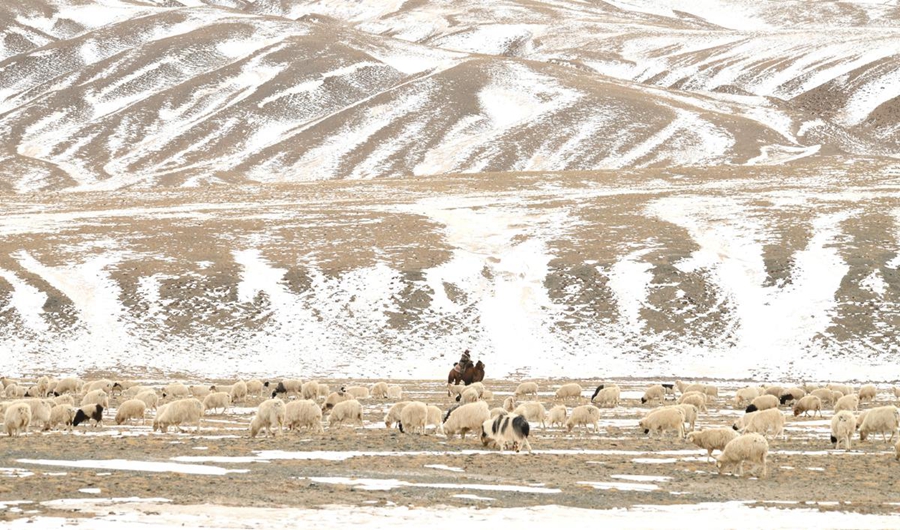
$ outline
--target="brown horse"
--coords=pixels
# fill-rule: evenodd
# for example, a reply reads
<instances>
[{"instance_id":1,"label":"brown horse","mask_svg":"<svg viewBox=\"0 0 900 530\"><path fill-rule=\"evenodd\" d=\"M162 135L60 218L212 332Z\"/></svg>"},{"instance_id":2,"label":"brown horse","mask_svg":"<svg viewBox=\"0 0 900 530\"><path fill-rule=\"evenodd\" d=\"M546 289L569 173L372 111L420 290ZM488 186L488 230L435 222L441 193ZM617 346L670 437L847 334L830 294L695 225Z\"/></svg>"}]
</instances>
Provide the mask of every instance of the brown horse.
<instances>
[{"instance_id":1,"label":"brown horse","mask_svg":"<svg viewBox=\"0 0 900 530\"><path fill-rule=\"evenodd\" d=\"M485 366L480 360L473 366L468 366L462 374L454 366L448 375L448 384L458 384L461 382L466 385L470 385L474 382L479 382L483 380L485 374L484 370Z\"/></svg>"}]
</instances>

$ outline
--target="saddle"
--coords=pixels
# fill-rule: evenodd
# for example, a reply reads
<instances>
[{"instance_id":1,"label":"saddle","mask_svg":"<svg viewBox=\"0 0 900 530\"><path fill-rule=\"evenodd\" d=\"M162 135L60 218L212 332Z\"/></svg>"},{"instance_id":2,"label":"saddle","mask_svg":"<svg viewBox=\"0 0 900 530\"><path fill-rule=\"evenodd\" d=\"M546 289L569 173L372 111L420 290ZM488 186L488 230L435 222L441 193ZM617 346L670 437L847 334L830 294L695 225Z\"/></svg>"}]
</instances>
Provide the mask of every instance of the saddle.
<instances>
[{"instance_id":1,"label":"saddle","mask_svg":"<svg viewBox=\"0 0 900 530\"><path fill-rule=\"evenodd\" d=\"M460 374L461 375L463 375L465 371L465 369L461 367L460 363L455 363L454 366L453 370Z\"/></svg>"}]
</instances>

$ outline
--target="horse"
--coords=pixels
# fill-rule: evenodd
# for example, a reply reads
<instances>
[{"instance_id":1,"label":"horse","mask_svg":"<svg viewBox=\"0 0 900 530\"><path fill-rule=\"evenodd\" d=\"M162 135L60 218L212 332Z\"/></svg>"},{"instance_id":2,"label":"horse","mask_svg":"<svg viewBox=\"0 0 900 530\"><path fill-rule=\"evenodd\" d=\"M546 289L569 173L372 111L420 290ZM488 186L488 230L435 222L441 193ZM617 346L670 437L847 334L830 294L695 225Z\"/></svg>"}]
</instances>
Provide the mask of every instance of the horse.
<instances>
[{"instance_id":1,"label":"horse","mask_svg":"<svg viewBox=\"0 0 900 530\"><path fill-rule=\"evenodd\" d=\"M474 366L469 366L462 374L457 370L455 365L448 374L448 385L463 383L467 386L475 382L479 382L483 380L485 374L484 370L485 366L483 362L479 360Z\"/></svg>"}]
</instances>

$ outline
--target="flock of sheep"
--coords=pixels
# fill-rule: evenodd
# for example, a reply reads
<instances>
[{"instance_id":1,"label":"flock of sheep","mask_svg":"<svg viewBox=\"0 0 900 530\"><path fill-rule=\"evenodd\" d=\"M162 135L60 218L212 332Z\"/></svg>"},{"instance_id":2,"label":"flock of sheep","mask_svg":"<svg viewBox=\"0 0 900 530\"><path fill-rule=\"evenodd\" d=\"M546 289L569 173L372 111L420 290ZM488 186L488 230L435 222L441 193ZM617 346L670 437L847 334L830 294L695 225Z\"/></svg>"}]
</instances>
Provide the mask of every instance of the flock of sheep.
<instances>
[{"instance_id":1,"label":"flock of sheep","mask_svg":"<svg viewBox=\"0 0 900 530\"><path fill-rule=\"evenodd\" d=\"M101 426L113 400L117 402L115 422L147 421L148 411L153 411L153 430L165 433L171 427L193 426L199 431L202 418L251 399L262 400L249 426L251 438L263 432L272 437L286 429L324 433L323 420L326 413L329 430L348 423L363 426L363 408L360 400L378 399L395 401L384 418L385 428L398 427L402 432L425 434L428 426L449 437L475 433L486 447L532 451L528 439L532 425L565 427L568 433L579 426L599 431L600 407L617 408L621 403L621 389L617 384L599 385L589 399L578 383L563 384L555 392L556 405L547 410L538 399L538 383L524 382L495 409L487 405L495 396L481 383L446 386L452 405L446 410L418 401L403 401L403 387L380 382L370 386L346 386L333 392L325 383L287 379L274 384L255 379L230 385L186 385L176 382L160 388L106 379L86 382L72 376L58 380L43 376L28 386L8 378L0 378L0 393L8 399L0 403L0 416L8 436L17 436L31 429L50 430L58 427L70 431L81 424ZM849 385L830 384L820 387L747 386L736 391L730 405L745 412L732 424L695 431L696 421L719 399L719 388L709 384L676 383L649 386L639 402L652 408L637 423L645 435L671 433L706 450L709 459L717 449L716 464L720 473L734 467L743 476L745 463L751 464L758 476L766 477L767 437L784 437L786 416L780 407L788 407L794 416L820 415L826 407L832 408L831 443L849 450L856 431L862 441L879 432L885 442L893 442L900 426L900 412L892 404L859 411L862 404L874 402L879 390L873 385L864 385L856 391ZM900 388L893 388L894 397L900 398ZM900 460L900 436L895 455Z\"/></svg>"}]
</instances>

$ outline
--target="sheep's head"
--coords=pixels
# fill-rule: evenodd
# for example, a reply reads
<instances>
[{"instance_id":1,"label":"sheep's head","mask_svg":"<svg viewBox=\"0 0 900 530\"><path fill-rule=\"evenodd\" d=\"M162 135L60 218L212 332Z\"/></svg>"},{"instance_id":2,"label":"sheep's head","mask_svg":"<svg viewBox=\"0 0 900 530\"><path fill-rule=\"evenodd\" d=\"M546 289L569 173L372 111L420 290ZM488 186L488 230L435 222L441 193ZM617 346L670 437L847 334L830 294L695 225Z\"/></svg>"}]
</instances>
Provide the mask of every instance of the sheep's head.
<instances>
[{"instance_id":1,"label":"sheep's head","mask_svg":"<svg viewBox=\"0 0 900 530\"><path fill-rule=\"evenodd\" d=\"M745 409L745 413L749 414L750 413L755 412L759 410L757 406L753 404L751 404Z\"/></svg>"},{"instance_id":2,"label":"sheep's head","mask_svg":"<svg viewBox=\"0 0 900 530\"><path fill-rule=\"evenodd\" d=\"M693 432L689 432L687 436L687 441L690 443L694 443L695 435L697 433Z\"/></svg>"},{"instance_id":3,"label":"sheep's head","mask_svg":"<svg viewBox=\"0 0 900 530\"><path fill-rule=\"evenodd\" d=\"M793 408L793 413L795 417L800 415L802 412L799 405L795 405Z\"/></svg>"},{"instance_id":4,"label":"sheep's head","mask_svg":"<svg viewBox=\"0 0 900 530\"><path fill-rule=\"evenodd\" d=\"M647 398L646 397L642 397L641 399L641 403L643 404L647 402Z\"/></svg>"},{"instance_id":5,"label":"sheep's head","mask_svg":"<svg viewBox=\"0 0 900 530\"><path fill-rule=\"evenodd\" d=\"M833 435L831 435L830 438L831 443L836 445L838 441L838 439Z\"/></svg>"}]
</instances>

